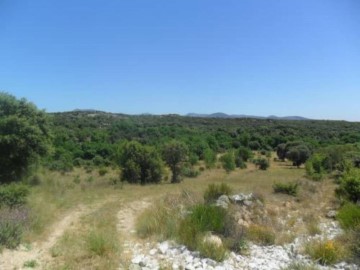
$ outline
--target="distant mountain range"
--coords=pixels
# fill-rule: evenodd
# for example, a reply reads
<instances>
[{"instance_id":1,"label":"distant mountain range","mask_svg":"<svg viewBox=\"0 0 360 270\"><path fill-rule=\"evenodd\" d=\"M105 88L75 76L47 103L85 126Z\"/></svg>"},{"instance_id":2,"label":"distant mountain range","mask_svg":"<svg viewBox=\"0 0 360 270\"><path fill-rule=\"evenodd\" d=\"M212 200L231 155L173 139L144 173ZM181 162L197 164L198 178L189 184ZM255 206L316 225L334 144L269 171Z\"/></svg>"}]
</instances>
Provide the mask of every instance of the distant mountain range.
<instances>
[{"instance_id":1,"label":"distant mountain range","mask_svg":"<svg viewBox=\"0 0 360 270\"><path fill-rule=\"evenodd\" d=\"M249 115L242 114L236 115L238 114L232 114L230 115L225 113L219 112L216 113L208 114L189 113L183 116L187 117L208 118L225 118L223 119L230 118L244 118L263 119L284 120L313 120L304 117L298 116L291 116L279 117L274 115L266 116L268 117ZM100 113L98 114L107 114L117 116L125 116L128 114L118 113L111 113L93 109L76 109L71 112L94 114ZM153 116L154 114L147 113L139 114L139 115L144 116ZM166 115L172 115L179 116L181 115L175 114L168 114Z\"/></svg>"},{"instance_id":2,"label":"distant mountain range","mask_svg":"<svg viewBox=\"0 0 360 270\"><path fill-rule=\"evenodd\" d=\"M240 114L242 115L231 114L231 115L220 112L216 112L218 113L208 114L204 114L190 113L185 116L189 117L193 117L208 118L246 118L265 119L284 120L311 120L309 119L304 117L298 116L290 116L280 117L272 115L266 117L260 116L246 115Z\"/></svg>"}]
</instances>

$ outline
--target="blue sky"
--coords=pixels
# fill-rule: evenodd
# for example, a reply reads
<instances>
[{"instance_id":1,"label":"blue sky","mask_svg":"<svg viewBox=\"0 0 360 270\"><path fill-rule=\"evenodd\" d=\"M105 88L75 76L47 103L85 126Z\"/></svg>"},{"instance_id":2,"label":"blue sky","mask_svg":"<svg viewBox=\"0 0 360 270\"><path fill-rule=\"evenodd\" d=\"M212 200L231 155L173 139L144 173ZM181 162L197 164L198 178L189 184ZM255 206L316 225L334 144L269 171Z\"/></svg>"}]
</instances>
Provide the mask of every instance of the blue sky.
<instances>
[{"instance_id":1,"label":"blue sky","mask_svg":"<svg viewBox=\"0 0 360 270\"><path fill-rule=\"evenodd\" d=\"M225 113L259 115L299 115L311 118L360 121L360 0L229 0L110 0L106 1L0 0L0 89L20 97L25 97L49 112L89 108L134 114L143 113L175 113L184 114L189 112L208 113L221 111Z\"/></svg>"}]
</instances>

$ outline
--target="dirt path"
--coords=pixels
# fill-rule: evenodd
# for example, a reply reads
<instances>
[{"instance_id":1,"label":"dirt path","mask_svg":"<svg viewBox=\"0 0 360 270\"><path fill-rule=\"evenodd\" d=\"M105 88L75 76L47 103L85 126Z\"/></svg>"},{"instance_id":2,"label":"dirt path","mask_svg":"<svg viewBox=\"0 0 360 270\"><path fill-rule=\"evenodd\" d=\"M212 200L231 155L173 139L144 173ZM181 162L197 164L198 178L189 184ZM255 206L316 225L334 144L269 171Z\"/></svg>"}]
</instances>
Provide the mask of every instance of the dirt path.
<instances>
[{"instance_id":1,"label":"dirt path","mask_svg":"<svg viewBox=\"0 0 360 270\"><path fill-rule=\"evenodd\" d=\"M93 211L99 207L104 203L100 202L102 203L89 206L80 205L65 214L60 220L61 221L55 223L49 231L51 232L49 236L43 241L36 242L31 244L31 248L27 248L22 246L15 250L11 250L5 249L0 255L0 269L3 270L26 269L27 268L23 266L25 262L36 261L38 269L44 269L51 259L50 250L56 243L66 230L76 225L78 222L81 216L85 215Z\"/></svg>"},{"instance_id":2,"label":"dirt path","mask_svg":"<svg viewBox=\"0 0 360 270\"><path fill-rule=\"evenodd\" d=\"M131 258L133 249L134 246L138 244L135 234L136 233L135 229L135 225L136 217L144 210L150 206L151 204L150 200L147 198L140 201L129 202L123 205L117 215L118 220L117 229L123 240L122 260L120 263L119 269L127 269L126 266Z\"/></svg>"},{"instance_id":3,"label":"dirt path","mask_svg":"<svg viewBox=\"0 0 360 270\"><path fill-rule=\"evenodd\" d=\"M148 199L143 199L145 200L127 203L123 205L122 209L118 212L117 216L118 220L117 228L118 232L122 234L123 236L127 238L135 233L135 220L138 214L139 214L145 209L150 206L150 201L149 203Z\"/></svg>"}]
</instances>

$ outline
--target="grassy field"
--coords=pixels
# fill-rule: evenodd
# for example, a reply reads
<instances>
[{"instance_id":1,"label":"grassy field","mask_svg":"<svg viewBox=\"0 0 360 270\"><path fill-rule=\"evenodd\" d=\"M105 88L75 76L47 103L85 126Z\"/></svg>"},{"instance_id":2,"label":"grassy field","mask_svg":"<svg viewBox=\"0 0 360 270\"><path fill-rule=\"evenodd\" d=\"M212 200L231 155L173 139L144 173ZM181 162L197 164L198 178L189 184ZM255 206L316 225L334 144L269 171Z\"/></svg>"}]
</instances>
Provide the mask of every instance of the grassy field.
<instances>
[{"instance_id":1,"label":"grassy field","mask_svg":"<svg viewBox=\"0 0 360 270\"><path fill-rule=\"evenodd\" d=\"M187 178L179 184L164 183L144 186L114 183L120 173L114 169L102 176L96 170L89 172L82 169L77 169L69 173L62 174L54 172L44 171L38 173L40 181L39 185L33 187L29 200L32 215L32 222L30 228L26 231L24 239L27 246L48 247L43 256L33 259L45 269L116 269L126 256L122 254L124 241L130 237L135 238L119 228L118 212L130 209L137 202L147 201L151 204L165 196L174 196L185 190L191 192L198 200L202 200L202 194L210 183L226 183L233 189L234 193L247 193L254 192L264 199L266 209L271 220L270 225L277 234L276 243L283 243L291 241L296 233L308 230L316 233L318 220L325 214L327 208L333 204L333 194L334 184L328 180L321 182L312 182L304 178L305 171L301 168L295 168L288 163L272 161L269 169L265 171L258 170L251 164L244 170L237 170L228 174L221 168L206 170L196 178ZM273 193L273 186L275 182L290 183L300 182L300 189L297 197ZM133 207L132 214L136 216L141 214L140 208ZM298 223L299 216L308 221L304 223ZM284 220L281 224L276 220ZM291 228L291 235L287 232ZM128 217L133 219L137 217Z\"/></svg>"}]
</instances>

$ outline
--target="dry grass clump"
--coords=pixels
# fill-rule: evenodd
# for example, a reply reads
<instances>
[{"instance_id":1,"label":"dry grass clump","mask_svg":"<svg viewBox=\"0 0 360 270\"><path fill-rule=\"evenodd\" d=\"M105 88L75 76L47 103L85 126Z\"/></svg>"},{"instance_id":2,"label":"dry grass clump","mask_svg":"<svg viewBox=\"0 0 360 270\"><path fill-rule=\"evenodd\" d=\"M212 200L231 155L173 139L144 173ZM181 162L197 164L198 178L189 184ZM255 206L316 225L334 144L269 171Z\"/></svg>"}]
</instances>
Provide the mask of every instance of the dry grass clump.
<instances>
[{"instance_id":1,"label":"dry grass clump","mask_svg":"<svg viewBox=\"0 0 360 270\"><path fill-rule=\"evenodd\" d=\"M336 240L315 240L308 243L305 247L305 252L310 255L311 258L316 261L323 265L331 265L336 263L348 257L348 252L346 248L340 241Z\"/></svg>"},{"instance_id":2,"label":"dry grass clump","mask_svg":"<svg viewBox=\"0 0 360 270\"><path fill-rule=\"evenodd\" d=\"M253 224L252 226L251 224L247 230L247 237L249 240L262 245L273 245L275 242L275 234L271 228L264 226L259 225L255 225Z\"/></svg>"},{"instance_id":3,"label":"dry grass clump","mask_svg":"<svg viewBox=\"0 0 360 270\"><path fill-rule=\"evenodd\" d=\"M138 216L136 223L136 229L137 233L141 238L145 238L153 236L156 236L159 240L172 239L176 238L180 223L182 218L187 212L187 208L197 203L200 199L195 194L185 190L184 190L178 195L169 195L158 201Z\"/></svg>"}]
</instances>

